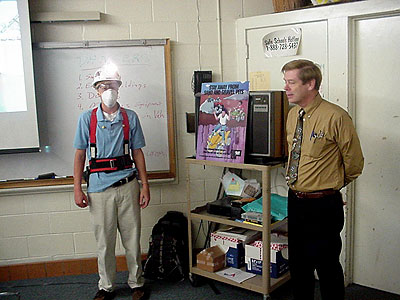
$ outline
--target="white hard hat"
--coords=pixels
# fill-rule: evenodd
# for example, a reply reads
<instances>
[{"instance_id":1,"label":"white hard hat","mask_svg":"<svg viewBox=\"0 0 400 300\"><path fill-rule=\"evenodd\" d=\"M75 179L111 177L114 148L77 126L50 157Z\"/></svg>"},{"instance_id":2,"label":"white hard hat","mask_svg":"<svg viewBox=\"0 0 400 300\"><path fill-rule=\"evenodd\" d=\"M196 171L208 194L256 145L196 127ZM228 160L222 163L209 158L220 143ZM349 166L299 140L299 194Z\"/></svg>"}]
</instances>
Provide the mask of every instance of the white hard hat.
<instances>
[{"instance_id":1,"label":"white hard hat","mask_svg":"<svg viewBox=\"0 0 400 300\"><path fill-rule=\"evenodd\" d=\"M92 85L95 89L97 83L103 81L111 80L116 81L118 82L121 87L121 83L122 85L121 77L116 66L115 65L111 63L107 63L97 70L94 75L94 79Z\"/></svg>"}]
</instances>

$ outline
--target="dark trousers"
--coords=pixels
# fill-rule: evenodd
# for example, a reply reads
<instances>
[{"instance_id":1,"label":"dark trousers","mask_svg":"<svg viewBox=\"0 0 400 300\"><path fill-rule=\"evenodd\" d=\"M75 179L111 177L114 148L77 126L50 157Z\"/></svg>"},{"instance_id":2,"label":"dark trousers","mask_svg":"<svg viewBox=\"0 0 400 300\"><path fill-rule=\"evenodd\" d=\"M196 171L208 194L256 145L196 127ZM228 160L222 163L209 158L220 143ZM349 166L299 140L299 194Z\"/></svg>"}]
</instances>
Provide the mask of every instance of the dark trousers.
<instances>
[{"instance_id":1,"label":"dark trousers","mask_svg":"<svg viewBox=\"0 0 400 300\"><path fill-rule=\"evenodd\" d=\"M344 217L342 197L340 192L322 198L314 199L302 199L297 197L293 191L289 190L288 197L288 208L289 262L294 299L299 300L314 300L314 287L315 281L314 270L317 270L320 285L321 297L324 300L339 300L344 299L344 279L343 270L339 260L342 244L340 234L344 224Z\"/></svg>"}]
</instances>

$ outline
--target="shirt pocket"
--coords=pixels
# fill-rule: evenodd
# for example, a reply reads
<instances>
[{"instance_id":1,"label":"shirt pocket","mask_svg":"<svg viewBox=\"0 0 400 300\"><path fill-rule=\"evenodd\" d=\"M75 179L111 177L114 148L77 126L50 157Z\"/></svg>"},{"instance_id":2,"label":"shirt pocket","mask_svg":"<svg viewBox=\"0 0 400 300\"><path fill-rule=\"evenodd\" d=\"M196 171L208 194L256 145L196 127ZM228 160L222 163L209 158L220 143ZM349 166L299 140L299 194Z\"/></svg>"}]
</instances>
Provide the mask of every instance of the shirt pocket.
<instances>
[{"instance_id":1,"label":"shirt pocket","mask_svg":"<svg viewBox=\"0 0 400 300\"><path fill-rule=\"evenodd\" d=\"M315 159L320 159L323 157L325 157L333 155L337 150L337 145L334 139L330 134L324 134L323 137L320 133L316 138L312 138L310 141L310 147L308 152L310 157L314 158Z\"/></svg>"},{"instance_id":2,"label":"shirt pocket","mask_svg":"<svg viewBox=\"0 0 400 300\"><path fill-rule=\"evenodd\" d=\"M313 158L319 158L323 156L324 150L328 144L326 138L324 137L322 138L317 138L313 139L310 141L309 156Z\"/></svg>"}]
</instances>

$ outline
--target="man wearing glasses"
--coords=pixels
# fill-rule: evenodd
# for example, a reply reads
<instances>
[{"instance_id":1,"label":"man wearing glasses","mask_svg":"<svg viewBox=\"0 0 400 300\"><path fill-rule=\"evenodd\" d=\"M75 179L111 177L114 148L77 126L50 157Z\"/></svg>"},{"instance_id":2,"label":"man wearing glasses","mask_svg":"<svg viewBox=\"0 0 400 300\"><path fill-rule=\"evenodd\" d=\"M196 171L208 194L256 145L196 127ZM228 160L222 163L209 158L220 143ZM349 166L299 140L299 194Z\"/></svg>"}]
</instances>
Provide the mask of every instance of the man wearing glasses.
<instances>
[{"instance_id":1,"label":"man wearing glasses","mask_svg":"<svg viewBox=\"0 0 400 300\"><path fill-rule=\"evenodd\" d=\"M290 150L286 181L289 187L288 200L289 265L294 296L295 300L313 300L315 283L314 270L318 273L321 296L322 300L344 300L344 279L343 270L339 259L342 247L342 243L340 233L344 225L344 215L342 195L340 190L356 179L362 172L364 164L364 159L359 139L349 114L339 106L322 98L319 91L322 80L322 73L318 65L311 61L303 59L287 62L282 68L285 84L284 88L289 102L296 105L289 112L287 119L287 142Z\"/></svg>"},{"instance_id":2,"label":"man wearing glasses","mask_svg":"<svg viewBox=\"0 0 400 300\"><path fill-rule=\"evenodd\" d=\"M100 278L94 300L108 300L114 298L116 267L115 249L117 229L120 233L122 241L126 254L126 259L129 272L128 284L132 291L132 300L139 300L144 297L143 280L141 269L141 256L140 243L141 223L140 208L146 208L150 200L150 195L144 155L141 148L145 146L144 135L137 115L134 111L122 108L117 101L119 89L122 83L119 73L115 65L107 64L95 72L93 85L101 99L101 103L95 108L82 113L79 118L74 143L76 150L74 164L74 196L76 205L82 208L89 207L94 227L94 231L98 249L98 270ZM88 185L87 196L83 191L81 186L86 154L89 160L87 181ZM142 188L139 187L138 178L142 181Z\"/></svg>"}]
</instances>

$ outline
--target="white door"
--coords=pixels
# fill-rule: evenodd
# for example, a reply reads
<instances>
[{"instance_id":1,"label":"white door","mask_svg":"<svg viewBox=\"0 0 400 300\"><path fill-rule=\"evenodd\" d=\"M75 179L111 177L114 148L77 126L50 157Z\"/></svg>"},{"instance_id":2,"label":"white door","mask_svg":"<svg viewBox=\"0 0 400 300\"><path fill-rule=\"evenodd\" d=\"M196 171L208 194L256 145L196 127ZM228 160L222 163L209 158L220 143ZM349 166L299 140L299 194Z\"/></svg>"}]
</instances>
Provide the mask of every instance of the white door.
<instances>
[{"instance_id":1,"label":"white door","mask_svg":"<svg viewBox=\"0 0 400 300\"><path fill-rule=\"evenodd\" d=\"M355 71L356 115L355 119L365 158L365 167L363 173L356 182L354 218L355 216L354 253L354 268L353 279L355 283L395 293L400 295L400 143L400 15L359 20L355 20Z\"/></svg>"}]
</instances>

